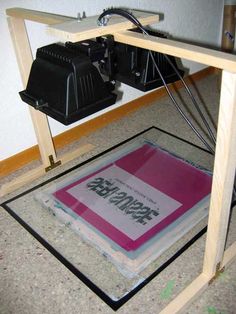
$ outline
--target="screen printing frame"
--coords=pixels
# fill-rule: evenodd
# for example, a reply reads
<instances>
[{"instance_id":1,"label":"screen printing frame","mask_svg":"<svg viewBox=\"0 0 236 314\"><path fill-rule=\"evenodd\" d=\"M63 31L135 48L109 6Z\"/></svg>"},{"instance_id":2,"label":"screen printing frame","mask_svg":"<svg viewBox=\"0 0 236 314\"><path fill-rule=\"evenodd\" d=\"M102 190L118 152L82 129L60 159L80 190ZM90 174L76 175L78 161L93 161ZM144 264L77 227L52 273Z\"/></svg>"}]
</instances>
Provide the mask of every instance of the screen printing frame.
<instances>
[{"instance_id":1,"label":"screen printing frame","mask_svg":"<svg viewBox=\"0 0 236 314\"><path fill-rule=\"evenodd\" d=\"M137 139L141 136L145 136L149 131L156 130L164 134L182 142L207 154L212 155L211 153L206 150L175 135L161 129L155 126L153 126L140 132L98 154L84 161L37 185L11 198L0 205L24 228L67 268L90 289L109 306L115 311L117 310L127 302L171 264L176 259L198 240L207 230L207 226L199 228L197 232L187 241L172 255L157 268L146 278L134 287L134 288L119 299L115 300L111 297L81 271L60 252L33 228L30 224L20 217L11 206L11 203L33 192L33 193L37 192L37 189L45 186L66 175L82 168L103 157L105 157L120 147L122 150L123 145ZM181 156L177 157L181 159Z\"/></svg>"}]
</instances>

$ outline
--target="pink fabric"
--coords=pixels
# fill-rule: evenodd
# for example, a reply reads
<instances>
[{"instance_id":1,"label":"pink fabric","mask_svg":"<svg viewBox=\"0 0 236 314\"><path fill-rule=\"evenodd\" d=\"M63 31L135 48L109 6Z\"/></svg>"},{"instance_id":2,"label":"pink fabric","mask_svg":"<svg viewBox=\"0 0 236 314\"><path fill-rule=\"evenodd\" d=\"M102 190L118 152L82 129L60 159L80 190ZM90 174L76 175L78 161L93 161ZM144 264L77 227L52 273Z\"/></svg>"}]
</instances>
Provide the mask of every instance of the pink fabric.
<instances>
[{"instance_id":1,"label":"pink fabric","mask_svg":"<svg viewBox=\"0 0 236 314\"><path fill-rule=\"evenodd\" d=\"M70 188L79 184L90 177L111 166L111 164L55 192L54 196L60 201L92 225L127 251L135 250L186 212L210 193L212 180L211 176L181 160L178 159L160 149L144 143L143 146L114 162L114 164L142 180L151 186L183 204L164 219L136 240L134 241L128 237L114 226L99 216L94 212L76 199L72 195L67 192Z\"/></svg>"}]
</instances>

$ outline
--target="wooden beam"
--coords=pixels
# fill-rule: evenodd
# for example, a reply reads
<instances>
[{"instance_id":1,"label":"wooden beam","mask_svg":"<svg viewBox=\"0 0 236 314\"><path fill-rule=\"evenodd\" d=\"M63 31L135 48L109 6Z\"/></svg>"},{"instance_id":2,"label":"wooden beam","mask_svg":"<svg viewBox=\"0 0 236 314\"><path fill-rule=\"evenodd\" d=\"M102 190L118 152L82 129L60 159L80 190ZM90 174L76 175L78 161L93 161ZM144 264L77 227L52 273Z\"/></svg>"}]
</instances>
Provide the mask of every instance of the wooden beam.
<instances>
[{"instance_id":1,"label":"wooden beam","mask_svg":"<svg viewBox=\"0 0 236 314\"><path fill-rule=\"evenodd\" d=\"M85 18L78 22L78 20L69 21L61 24L56 25L52 25L48 27L48 34L53 35L62 40L75 42L93 38L105 35L112 33L129 29L136 27L135 25L126 19L120 16L115 15L111 17L107 25L108 26L98 26L97 22L99 15ZM138 19L143 25L147 25L159 22L159 15L155 14L137 11L133 11L134 16L138 18Z\"/></svg>"},{"instance_id":2,"label":"wooden beam","mask_svg":"<svg viewBox=\"0 0 236 314\"><path fill-rule=\"evenodd\" d=\"M201 295L208 286L211 280L214 276L213 274L206 274L202 273L197 277L195 278L191 284L190 284L173 300L160 312L160 314L181 313L188 308L189 305ZM226 267L230 265L236 258L236 242L235 242L225 251L224 256L224 258L222 262L222 267Z\"/></svg>"},{"instance_id":3,"label":"wooden beam","mask_svg":"<svg viewBox=\"0 0 236 314\"><path fill-rule=\"evenodd\" d=\"M215 274L223 259L229 218L232 194L235 174L236 146L236 75L223 70L222 77L221 94L217 133L217 139L215 159L211 197L206 245L203 269L203 273L210 275Z\"/></svg>"},{"instance_id":4,"label":"wooden beam","mask_svg":"<svg viewBox=\"0 0 236 314\"><path fill-rule=\"evenodd\" d=\"M19 176L13 180L2 185L0 189L0 197L2 197L7 194L10 193L26 184L30 183L35 180L44 175L45 175L45 168L43 165L36 168L26 172L26 173L20 176ZM64 154L61 158L62 165L63 164L73 160L86 153L94 149L94 145L90 144L86 144L71 152Z\"/></svg>"},{"instance_id":5,"label":"wooden beam","mask_svg":"<svg viewBox=\"0 0 236 314\"><path fill-rule=\"evenodd\" d=\"M20 176L19 176L13 180L2 185L0 189L0 197L2 197L9 193L31 182L44 175L45 175L45 167L42 165L38 167L28 171L22 175Z\"/></svg>"},{"instance_id":6,"label":"wooden beam","mask_svg":"<svg viewBox=\"0 0 236 314\"><path fill-rule=\"evenodd\" d=\"M139 33L135 33L131 31L125 31L123 32L118 32L113 34L115 41L151 50L181 58L200 63L222 69L232 72L236 72L236 56L219 51L198 46L172 40L151 36L144 35Z\"/></svg>"},{"instance_id":7,"label":"wooden beam","mask_svg":"<svg viewBox=\"0 0 236 314\"><path fill-rule=\"evenodd\" d=\"M204 292L204 290L208 287L209 283L214 276L213 274L206 274L202 273L197 277L173 300L160 312L160 314L181 313L188 308L189 305L200 296L200 294ZM236 242L234 242L225 252L223 261L222 262L222 267L226 267L230 265L236 258Z\"/></svg>"},{"instance_id":8,"label":"wooden beam","mask_svg":"<svg viewBox=\"0 0 236 314\"><path fill-rule=\"evenodd\" d=\"M159 313L162 314L170 314L174 313L175 314L179 313L183 313L183 309L184 310L208 287L208 285L210 278L203 274L200 274L197 278L193 280L193 282L189 285L173 300Z\"/></svg>"},{"instance_id":9,"label":"wooden beam","mask_svg":"<svg viewBox=\"0 0 236 314\"><path fill-rule=\"evenodd\" d=\"M221 264L222 268L225 267L229 266L230 264L236 260L236 240L230 247L226 249L224 253L224 257L222 262Z\"/></svg>"},{"instance_id":10,"label":"wooden beam","mask_svg":"<svg viewBox=\"0 0 236 314\"><path fill-rule=\"evenodd\" d=\"M30 10L22 8L10 8L6 10L6 12L7 16L25 20L28 20L40 23L45 24L51 25L65 22L73 19L74 18L59 15L42 12L38 11Z\"/></svg>"},{"instance_id":11,"label":"wooden beam","mask_svg":"<svg viewBox=\"0 0 236 314\"><path fill-rule=\"evenodd\" d=\"M42 161L42 166L32 170L10 182L1 186L0 191L0 197L28 183L45 174L45 172L52 169L61 163L57 158L51 134L49 123L46 115L30 106L29 107L30 113L34 128ZM19 11L9 10L8 13L13 15L8 18L9 28L14 46L23 86L26 87L31 67L33 60L24 20L23 18L16 17ZM91 150L94 146L90 144L87 144L74 151L62 156L63 162L67 162L84 153ZM27 18L35 21L48 22L48 18L41 14L37 15L37 12L31 15L27 10L25 10L20 12L21 16L29 14Z\"/></svg>"},{"instance_id":12,"label":"wooden beam","mask_svg":"<svg viewBox=\"0 0 236 314\"><path fill-rule=\"evenodd\" d=\"M222 33L222 50L226 52L233 52L235 40L234 41L235 36L235 32L236 20L235 15L236 9L236 5L225 5L224 8L223 26Z\"/></svg>"},{"instance_id":13,"label":"wooden beam","mask_svg":"<svg viewBox=\"0 0 236 314\"><path fill-rule=\"evenodd\" d=\"M13 17L8 18L9 27L14 47L21 76L22 82L25 89L27 84L27 83L31 67L33 60L30 46L28 38L24 20L19 18ZM50 155L53 156L54 162L56 159L56 155L53 143L49 126L47 116L41 112L36 110L29 106L29 108L35 131L43 164L46 167L50 165L49 159L48 158Z\"/></svg>"}]
</instances>

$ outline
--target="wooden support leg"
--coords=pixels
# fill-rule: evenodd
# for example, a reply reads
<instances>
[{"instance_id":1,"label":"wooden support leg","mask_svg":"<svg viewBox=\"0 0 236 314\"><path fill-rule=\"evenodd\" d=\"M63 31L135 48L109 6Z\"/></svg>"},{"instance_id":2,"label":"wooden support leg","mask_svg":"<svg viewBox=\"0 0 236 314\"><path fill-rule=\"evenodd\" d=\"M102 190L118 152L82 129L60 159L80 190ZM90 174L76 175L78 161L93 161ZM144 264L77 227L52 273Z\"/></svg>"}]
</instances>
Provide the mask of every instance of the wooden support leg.
<instances>
[{"instance_id":1,"label":"wooden support leg","mask_svg":"<svg viewBox=\"0 0 236 314\"><path fill-rule=\"evenodd\" d=\"M204 260L203 271L205 274L214 275L219 268L223 258L225 246L228 225L235 172L236 150L236 74L223 71L222 76L222 80L220 106L217 139L215 162L210 209L206 244L206 248Z\"/></svg>"},{"instance_id":2,"label":"wooden support leg","mask_svg":"<svg viewBox=\"0 0 236 314\"><path fill-rule=\"evenodd\" d=\"M185 309L186 309L188 305L194 301L201 292L203 292L208 285L209 279L203 274L201 274L185 289L171 302L159 313L162 314L173 314L180 313Z\"/></svg>"},{"instance_id":3,"label":"wooden support leg","mask_svg":"<svg viewBox=\"0 0 236 314\"><path fill-rule=\"evenodd\" d=\"M75 151L67 154L61 157L61 161L57 160L47 116L41 112L36 110L32 107L29 107L30 113L39 147L42 162L42 166L32 170L10 182L1 186L0 193L0 197L28 183L45 174L45 172L62 163L63 162L67 162L91 150L94 146L90 144L86 144ZM9 27L11 34L20 71L23 86L26 87L31 67L33 60L30 46L28 38L24 20L20 18L10 17L8 19Z\"/></svg>"},{"instance_id":4,"label":"wooden support leg","mask_svg":"<svg viewBox=\"0 0 236 314\"><path fill-rule=\"evenodd\" d=\"M19 18L9 17L8 19L10 32L14 46L17 59L22 81L24 88L26 88L27 83L31 67L33 60L30 46L28 38L24 20ZM43 165L46 167L50 166L49 156L53 156L54 162L56 159L56 155L51 135L50 129L48 123L47 116L41 112L29 107L32 120L34 127L37 140Z\"/></svg>"},{"instance_id":5,"label":"wooden support leg","mask_svg":"<svg viewBox=\"0 0 236 314\"><path fill-rule=\"evenodd\" d=\"M172 301L160 314L176 313L180 313L204 291L212 279L221 268L227 266L236 256L236 242L224 253L229 218L231 201L235 172L236 149L236 75L223 70L220 105L216 151L213 180L210 207L208 227L205 254L203 268L203 272Z\"/></svg>"},{"instance_id":6,"label":"wooden support leg","mask_svg":"<svg viewBox=\"0 0 236 314\"><path fill-rule=\"evenodd\" d=\"M234 41L235 35L235 31L236 21L235 19L236 5L225 5L224 8L223 24L222 35L222 50L226 52L232 53L233 52L235 40Z\"/></svg>"}]
</instances>

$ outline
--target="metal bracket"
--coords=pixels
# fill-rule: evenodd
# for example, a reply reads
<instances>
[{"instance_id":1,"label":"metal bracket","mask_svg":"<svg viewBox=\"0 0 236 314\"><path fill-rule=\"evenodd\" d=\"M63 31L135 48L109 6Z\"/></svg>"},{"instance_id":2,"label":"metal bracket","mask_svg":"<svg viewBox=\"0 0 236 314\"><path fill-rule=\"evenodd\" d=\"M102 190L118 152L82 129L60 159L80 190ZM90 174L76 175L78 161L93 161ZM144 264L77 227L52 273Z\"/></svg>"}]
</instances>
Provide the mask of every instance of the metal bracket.
<instances>
[{"instance_id":1,"label":"metal bracket","mask_svg":"<svg viewBox=\"0 0 236 314\"><path fill-rule=\"evenodd\" d=\"M53 156L51 155L49 156L48 156L50 164L49 166L45 168L46 173L47 172L55 168L60 165L61 165L61 161L60 160L56 162L54 160Z\"/></svg>"},{"instance_id":2,"label":"metal bracket","mask_svg":"<svg viewBox=\"0 0 236 314\"><path fill-rule=\"evenodd\" d=\"M223 271L224 273L225 267L222 267L221 269L221 263L219 262L216 267L216 271L214 276L213 276L209 282L209 285L213 283L212 282L220 276L221 273L222 275Z\"/></svg>"}]
</instances>

